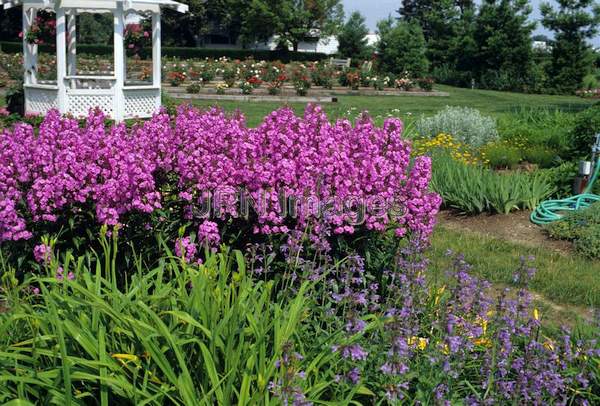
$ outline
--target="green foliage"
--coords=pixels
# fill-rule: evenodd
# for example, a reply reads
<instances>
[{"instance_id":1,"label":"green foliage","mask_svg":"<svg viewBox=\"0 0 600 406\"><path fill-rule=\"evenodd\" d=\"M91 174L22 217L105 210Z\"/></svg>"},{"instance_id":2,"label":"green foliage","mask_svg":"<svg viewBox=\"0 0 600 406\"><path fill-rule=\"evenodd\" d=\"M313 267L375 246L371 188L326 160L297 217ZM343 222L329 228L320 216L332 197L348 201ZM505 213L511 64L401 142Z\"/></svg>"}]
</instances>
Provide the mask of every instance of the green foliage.
<instances>
[{"instance_id":1,"label":"green foliage","mask_svg":"<svg viewBox=\"0 0 600 406\"><path fill-rule=\"evenodd\" d=\"M600 105L597 104L579 113L578 113L574 123L574 126L569 133L569 137L572 143L571 156L576 158L589 157L591 152L591 148L595 141L596 134L600 133Z\"/></svg>"},{"instance_id":2,"label":"green foliage","mask_svg":"<svg viewBox=\"0 0 600 406\"><path fill-rule=\"evenodd\" d=\"M560 199L565 198L573 195L573 188L575 180L578 175L578 164L575 162L564 162L559 165L551 168L541 170L540 172L546 175L549 181L554 187L556 192L550 197Z\"/></svg>"},{"instance_id":3,"label":"green foliage","mask_svg":"<svg viewBox=\"0 0 600 406\"><path fill-rule=\"evenodd\" d=\"M245 11L242 26L242 33L243 41L247 43L257 40L266 40L275 34L279 37L280 47L287 49L290 44L297 51L299 42L309 39L314 39L314 32L318 30L319 36L324 37L339 30L344 18L343 7L340 0L313 0L309 2L302 0L251 0Z\"/></svg>"},{"instance_id":4,"label":"green foliage","mask_svg":"<svg viewBox=\"0 0 600 406\"><path fill-rule=\"evenodd\" d=\"M521 89L527 78L532 67L532 42L531 35L536 25L528 20L532 8L527 0L485 0L480 7L475 24L474 38L476 46L475 64L473 68L484 86L503 90L514 90Z\"/></svg>"},{"instance_id":5,"label":"green foliage","mask_svg":"<svg viewBox=\"0 0 600 406\"><path fill-rule=\"evenodd\" d=\"M194 94L196 94L200 92L202 88L202 85L198 82L194 82L189 85L186 88L187 93Z\"/></svg>"},{"instance_id":6,"label":"green foliage","mask_svg":"<svg viewBox=\"0 0 600 406\"><path fill-rule=\"evenodd\" d=\"M525 150L536 146L540 146L556 152L556 154L564 158L568 157L572 148L572 139L570 133L573 127L576 115L564 112L557 109L540 107L533 108L519 108L513 111L509 114L499 119L498 124L499 131L503 139L518 145Z\"/></svg>"},{"instance_id":7,"label":"green foliage","mask_svg":"<svg viewBox=\"0 0 600 406\"><path fill-rule=\"evenodd\" d=\"M564 240L573 241L575 249L584 256L591 259L600 259L600 203L596 203L587 209L573 212L568 214L563 220L553 223L546 228L551 237Z\"/></svg>"},{"instance_id":8,"label":"green foliage","mask_svg":"<svg viewBox=\"0 0 600 406\"><path fill-rule=\"evenodd\" d=\"M538 165L541 168L550 168L555 164L558 157L556 151L547 148L541 145L534 145L526 148L522 151L524 160L530 163Z\"/></svg>"},{"instance_id":9,"label":"green foliage","mask_svg":"<svg viewBox=\"0 0 600 406\"><path fill-rule=\"evenodd\" d=\"M86 13L79 13L77 16L77 33L78 49L81 44L112 44L113 26L113 16L109 13L96 14Z\"/></svg>"},{"instance_id":10,"label":"green foliage","mask_svg":"<svg viewBox=\"0 0 600 406\"><path fill-rule=\"evenodd\" d=\"M204 0L188 0L185 2L189 7L189 12L184 14L178 12L174 10L166 9L162 15L161 22L162 30L163 44L169 46L177 46L194 47L198 45L199 36L207 32L208 27L208 18L207 9L212 2L207 2Z\"/></svg>"},{"instance_id":11,"label":"green foliage","mask_svg":"<svg viewBox=\"0 0 600 406\"><path fill-rule=\"evenodd\" d=\"M523 159L523 155L520 149L504 142L494 142L485 146L482 151L485 155L485 157L489 162L490 166L497 169L503 168L514 169Z\"/></svg>"},{"instance_id":12,"label":"green foliage","mask_svg":"<svg viewBox=\"0 0 600 406\"><path fill-rule=\"evenodd\" d=\"M369 48L367 42L366 36L369 32L365 22L364 16L358 12L353 12L347 21L343 26L338 36L338 40L339 44L338 51L342 57L347 57L357 59L367 59L369 52Z\"/></svg>"},{"instance_id":13,"label":"green foliage","mask_svg":"<svg viewBox=\"0 0 600 406\"><path fill-rule=\"evenodd\" d=\"M18 399L36 402L48 399L67 404L71 400L98 402L103 405L131 403L204 405L223 404L268 404L271 397L267 383L277 380L276 362L282 358L284 347L294 340L307 309L306 284L300 287L295 296L278 302L273 283L252 280L242 254L237 252L210 255L203 266L186 265L177 257L165 256L153 269L147 269L138 261L128 284L119 289L114 277L121 272L109 259L114 255L112 242L103 238L103 256L88 255L77 259L67 253L61 266L74 274L75 280L58 281L54 276L59 263L53 263L38 276L33 276L20 286L13 282L11 292L4 291L10 311L0 314L0 379L7 384L0 385L0 400ZM41 290L41 296L31 295L33 287ZM311 372L317 370L322 359L316 361Z\"/></svg>"},{"instance_id":14,"label":"green foliage","mask_svg":"<svg viewBox=\"0 0 600 406\"><path fill-rule=\"evenodd\" d=\"M22 31L22 9L19 7L13 7L8 9L0 8L0 40L14 40L18 38L18 34Z\"/></svg>"},{"instance_id":15,"label":"green foliage","mask_svg":"<svg viewBox=\"0 0 600 406\"><path fill-rule=\"evenodd\" d=\"M596 89L600 87L600 82L595 74L589 74L584 77L584 78L582 82L582 88L586 90L592 90Z\"/></svg>"},{"instance_id":16,"label":"green foliage","mask_svg":"<svg viewBox=\"0 0 600 406\"><path fill-rule=\"evenodd\" d=\"M545 175L537 173L532 174L517 172L504 174L495 172L481 166L467 165L457 161L447 154L441 153L434 155L431 188L442 196L445 206L459 211L466 214L477 214L485 212L507 214L514 210L526 209L531 210L553 193L554 188Z\"/></svg>"},{"instance_id":17,"label":"green foliage","mask_svg":"<svg viewBox=\"0 0 600 406\"><path fill-rule=\"evenodd\" d=\"M316 63L311 71L311 78L315 86L319 86L323 87L327 89L331 89L334 84L334 79L337 77L338 73L335 67L331 64L326 62Z\"/></svg>"},{"instance_id":18,"label":"green foliage","mask_svg":"<svg viewBox=\"0 0 600 406\"><path fill-rule=\"evenodd\" d=\"M581 317L583 308L600 306L600 284L598 284L598 275L600 271L600 261L589 260L579 255L570 255L550 249L545 245L538 246L507 240L490 232L476 232L463 228L456 228L443 225L438 226L432 240L430 256L432 263L430 277L441 278L446 273L448 260L447 250L464 253L466 261L474 265L469 273L488 279L502 289L505 285L513 283L513 270L520 259L533 255L536 259L537 274L531 284L531 289L552 303L551 307L558 308L553 304L576 305L568 314L556 314L557 327L563 326L567 320ZM564 309L569 307L560 306Z\"/></svg>"},{"instance_id":19,"label":"green foliage","mask_svg":"<svg viewBox=\"0 0 600 406\"><path fill-rule=\"evenodd\" d=\"M420 89L426 91L431 91L433 90L434 80L431 78L419 78L415 81Z\"/></svg>"},{"instance_id":20,"label":"green foliage","mask_svg":"<svg viewBox=\"0 0 600 406\"><path fill-rule=\"evenodd\" d=\"M552 87L557 91L563 93L572 93L578 89L584 77L591 71L593 60L590 46L587 41L595 36L600 19L600 7L592 0L558 0L558 10L554 9L548 2L541 5L542 23L546 28L556 33L552 48L552 61L549 71L552 81Z\"/></svg>"},{"instance_id":21,"label":"green foliage","mask_svg":"<svg viewBox=\"0 0 600 406\"><path fill-rule=\"evenodd\" d=\"M425 137L434 137L442 133L451 135L457 140L472 146L481 146L497 139L498 135L496 127L496 120L490 117L482 115L478 110L466 107L455 107L447 106L432 117L424 117L417 121L416 128L418 134Z\"/></svg>"},{"instance_id":22,"label":"green foliage","mask_svg":"<svg viewBox=\"0 0 600 406\"><path fill-rule=\"evenodd\" d=\"M425 76L428 71L429 65L425 52L426 46L422 29L417 23L400 21L395 23L390 19L381 21L378 26L380 38L378 45L380 71L392 73L398 75L408 72L409 76L414 77L420 77Z\"/></svg>"},{"instance_id":23,"label":"green foliage","mask_svg":"<svg viewBox=\"0 0 600 406\"><path fill-rule=\"evenodd\" d=\"M427 56L433 67L440 66L446 64L455 64L458 57L456 48L457 42L461 39L460 26L462 15L461 11L456 6L454 0L438 0L432 9L427 12L425 25L422 25L427 43Z\"/></svg>"},{"instance_id":24,"label":"green foliage","mask_svg":"<svg viewBox=\"0 0 600 406\"><path fill-rule=\"evenodd\" d=\"M575 242L575 249L583 255L588 258L593 259L600 259L600 223L594 227L588 227L583 231L580 234L579 238Z\"/></svg>"},{"instance_id":25,"label":"green foliage","mask_svg":"<svg viewBox=\"0 0 600 406\"><path fill-rule=\"evenodd\" d=\"M216 59L224 57L243 60L251 58L256 60L279 61L286 63L293 61L319 61L329 58L327 54L286 51L266 51L242 49L219 49L176 47L168 47L162 47L162 53L164 57L192 59ZM113 56L113 47L110 45L94 44L78 44L78 53L81 55L90 55ZM18 53L22 52L22 43L8 42L0 42L0 49L6 53ZM46 45L39 46L41 52L55 52L52 48ZM151 48L142 50L141 54L151 56Z\"/></svg>"}]
</instances>

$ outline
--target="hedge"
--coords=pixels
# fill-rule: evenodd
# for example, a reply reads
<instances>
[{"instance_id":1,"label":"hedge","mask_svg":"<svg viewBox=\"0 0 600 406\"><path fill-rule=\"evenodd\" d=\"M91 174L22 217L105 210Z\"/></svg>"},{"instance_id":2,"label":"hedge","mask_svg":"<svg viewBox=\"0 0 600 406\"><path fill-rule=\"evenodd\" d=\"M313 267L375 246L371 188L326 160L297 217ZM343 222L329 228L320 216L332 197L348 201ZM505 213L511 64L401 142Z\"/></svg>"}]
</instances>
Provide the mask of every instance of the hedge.
<instances>
[{"instance_id":1,"label":"hedge","mask_svg":"<svg viewBox=\"0 0 600 406\"><path fill-rule=\"evenodd\" d=\"M214 49L179 47L162 47L162 55L168 57L176 57L190 59L198 59L227 57L231 59L247 59L251 57L257 60L279 60L283 62L298 61L317 61L325 59L330 56L322 53L310 53L287 51L238 50L232 49ZM113 47L109 45L97 44L77 44L77 50L79 54L99 55L104 56L113 54ZM7 53L16 53L22 51L22 43L18 42L0 42L0 51ZM39 47L41 52L54 52L54 49L48 45L43 45ZM141 53L147 55L151 55L151 49L147 48Z\"/></svg>"}]
</instances>

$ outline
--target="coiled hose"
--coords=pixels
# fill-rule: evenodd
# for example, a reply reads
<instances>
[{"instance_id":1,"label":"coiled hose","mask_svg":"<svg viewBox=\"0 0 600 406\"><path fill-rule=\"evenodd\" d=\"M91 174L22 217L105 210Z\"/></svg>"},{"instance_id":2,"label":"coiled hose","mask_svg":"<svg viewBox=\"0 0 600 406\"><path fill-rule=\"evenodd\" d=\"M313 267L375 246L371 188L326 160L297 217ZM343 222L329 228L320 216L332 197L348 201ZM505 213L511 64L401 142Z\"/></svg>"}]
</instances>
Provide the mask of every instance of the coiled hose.
<instances>
[{"instance_id":1,"label":"coiled hose","mask_svg":"<svg viewBox=\"0 0 600 406\"><path fill-rule=\"evenodd\" d=\"M595 203L600 201L600 196L592 193L594 185L600 175L600 156L597 160L593 174L585 189L583 194L570 197L565 199L553 200L548 200L540 204L531 215L531 221L538 225L545 225L559 220L563 218L565 213L585 209Z\"/></svg>"}]
</instances>

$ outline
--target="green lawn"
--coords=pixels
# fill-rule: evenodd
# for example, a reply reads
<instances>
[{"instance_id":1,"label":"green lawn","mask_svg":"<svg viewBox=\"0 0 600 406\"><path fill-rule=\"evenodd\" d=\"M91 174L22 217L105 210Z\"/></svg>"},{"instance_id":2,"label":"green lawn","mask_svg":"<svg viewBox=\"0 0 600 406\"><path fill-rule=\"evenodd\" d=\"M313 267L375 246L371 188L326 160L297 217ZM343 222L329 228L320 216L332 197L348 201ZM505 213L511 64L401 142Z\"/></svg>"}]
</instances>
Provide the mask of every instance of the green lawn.
<instances>
[{"instance_id":1,"label":"green lawn","mask_svg":"<svg viewBox=\"0 0 600 406\"><path fill-rule=\"evenodd\" d=\"M403 119L409 123L415 117L433 114L447 105L458 106L467 106L479 109L483 112L497 117L507 114L516 109L524 107L545 107L567 111L578 111L590 106L593 102L573 96L533 95L483 90L475 90L439 85L435 88L450 93L450 97L384 96L338 96L338 103L324 104L324 108L331 118L337 118L349 115L353 117L359 112L366 110L374 117L384 118L389 114ZM199 101L195 101L195 105L205 107L216 105L223 107L226 111L234 111L238 109L246 115L249 125L256 126L270 112L282 106L282 103L270 102ZM304 109L305 105L301 103L292 103L291 105L298 113Z\"/></svg>"},{"instance_id":2,"label":"green lawn","mask_svg":"<svg viewBox=\"0 0 600 406\"><path fill-rule=\"evenodd\" d=\"M535 257L535 266L538 270L531 285L531 289L553 303L571 305L600 307L600 261L588 261L574 254L565 255L546 249L528 247L465 230L457 231L448 229L442 225L437 227L431 242L429 254L432 264L432 268L440 278L451 263L446 254L447 250L463 254L467 262L473 265L472 273L497 284L511 284L513 275L520 265L520 256L527 257L531 255Z\"/></svg>"}]
</instances>

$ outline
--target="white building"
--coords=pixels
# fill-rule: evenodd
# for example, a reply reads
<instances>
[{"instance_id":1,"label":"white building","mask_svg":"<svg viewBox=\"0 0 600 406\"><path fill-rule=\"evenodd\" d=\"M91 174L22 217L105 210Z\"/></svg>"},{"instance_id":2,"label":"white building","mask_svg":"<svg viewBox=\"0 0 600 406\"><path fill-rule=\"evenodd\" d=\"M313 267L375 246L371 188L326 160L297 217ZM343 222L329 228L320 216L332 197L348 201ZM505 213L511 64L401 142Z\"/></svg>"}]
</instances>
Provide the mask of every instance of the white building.
<instances>
[{"instance_id":1,"label":"white building","mask_svg":"<svg viewBox=\"0 0 600 406\"><path fill-rule=\"evenodd\" d=\"M548 52L552 50L552 46L545 41L533 41L532 46L533 49L537 51L546 52Z\"/></svg>"},{"instance_id":2,"label":"white building","mask_svg":"<svg viewBox=\"0 0 600 406\"><path fill-rule=\"evenodd\" d=\"M298 52L315 53L320 53L328 55L333 55L338 52L339 42L336 36L330 36L323 38L318 38L318 33L315 33L315 41L303 41L298 44ZM273 36L269 41L258 43L248 47L247 49L273 51L277 49L279 44L278 36ZM212 43L206 43L201 47L216 49L242 49L241 44L235 44L214 42ZM366 36L368 46L374 46L379 40L379 34L371 33ZM288 50L292 51L293 47L290 45Z\"/></svg>"}]
</instances>

